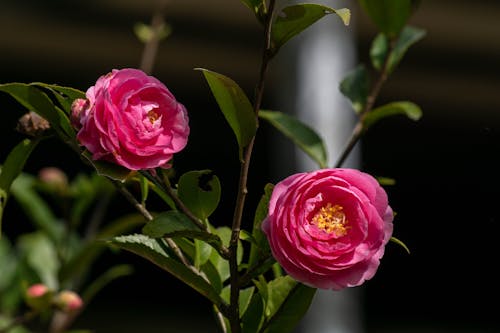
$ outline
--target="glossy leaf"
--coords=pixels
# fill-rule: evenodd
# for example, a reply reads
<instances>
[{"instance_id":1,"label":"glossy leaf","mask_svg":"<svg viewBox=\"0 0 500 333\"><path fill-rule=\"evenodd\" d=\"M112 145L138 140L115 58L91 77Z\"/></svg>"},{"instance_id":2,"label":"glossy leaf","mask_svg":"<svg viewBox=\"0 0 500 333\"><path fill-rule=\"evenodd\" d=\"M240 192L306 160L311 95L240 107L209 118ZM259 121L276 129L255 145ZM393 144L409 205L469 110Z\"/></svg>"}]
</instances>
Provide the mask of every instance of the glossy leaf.
<instances>
[{"instance_id":1,"label":"glossy leaf","mask_svg":"<svg viewBox=\"0 0 500 333\"><path fill-rule=\"evenodd\" d=\"M258 18L266 11L265 0L241 0L244 4L254 12Z\"/></svg>"},{"instance_id":2,"label":"glossy leaf","mask_svg":"<svg viewBox=\"0 0 500 333\"><path fill-rule=\"evenodd\" d=\"M181 263L167 254L158 243L156 240L145 235L134 234L134 235L123 236L115 237L108 242L117 247L134 253L148 260L159 267L168 272L201 294L217 306L222 305L222 300L214 288L204 279L193 272Z\"/></svg>"},{"instance_id":3,"label":"glossy leaf","mask_svg":"<svg viewBox=\"0 0 500 333\"><path fill-rule=\"evenodd\" d=\"M362 65L358 65L353 71L349 72L345 78L341 81L339 89L340 89L341 93L349 99L356 113L361 113L366 103L369 91L369 87L370 85L368 75L366 68Z\"/></svg>"},{"instance_id":4,"label":"glossy leaf","mask_svg":"<svg viewBox=\"0 0 500 333\"><path fill-rule=\"evenodd\" d=\"M268 295L265 314L269 319L264 325L262 332L269 333L285 333L293 331L297 324L307 311L315 294L316 289L304 285L294 280L290 276L285 276L274 280L268 284Z\"/></svg>"},{"instance_id":5,"label":"glossy leaf","mask_svg":"<svg viewBox=\"0 0 500 333\"><path fill-rule=\"evenodd\" d=\"M5 161L2 163L0 171L0 235L1 237L2 225L2 219L3 211L6 205L12 183L22 171L29 156L38 143L38 140L34 140L25 139L15 147L8 155Z\"/></svg>"},{"instance_id":6,"label":"glossy leaf","mask_svg":"<svg viewBox=\"0 0 500 333\"><path fill-rule=\"evenodd\" d=\"M258 331L262 324L264 319L264 304L262 298L259 293L254 293L252 297L248 306L247 310L242 317L242 333L254 333Z\"/></svg>"},{"instance_id":7,"label":"glossy leaf","mask_svg":"<svg viewBox=\"0 0 500 333\"><path fill-rule=\"evenodd\" d=\"M100 176L104 176L120 182L125 182L135 172L125 168L120 165L109 162L102 160L94 160L90 152L84 151L82 154L90 164L94 167L96 171Z\"/></svg>"},{"instance_id":8,"label":"glossy leaf","mask_svg":"<svg viewBox=\"0 0 500 333\"><path fill-rule=\"evenodd\" d=\"M202 240L208 243L217 249L221 247L222 241L217 235L208 233L199 229L186 215L178 211L167 211L156 216L143 227L142 232L146 235L153 238L172 237L185 237Z\"/></svg>"},{"instance_id":9,"label":"glossy leaf","mask_svg":"<svg viewBox=\"0 0 500 333\"><path fill-rule=\"evenodd\" d=\"M398 38L394 48L390 55L388 67L389 72L393 72L404 56L409 48L414 44L424 38L426 34L426 30L414 27L408 26L403 29Z\"/></svg>"},{"instance_id":10,"label":"glossy leaf","mask_svg":"<svg viewBox=\"0 0 500 333\"><path fill-rule=\"evenodd\" d=\"M363 120L363 125L365 129L367 129L380 120L390 116L399 115L406 115L410 119L416 121L420 119L422 115L422 111L419 106L411 102L405 101L400 101L396 102L393 102L377 108L366 114Z\"/></svg>"},{"instance_id":11,"label":"glossy leaf","mask_svg":"<svg viewBox=\"0 0 500 333\"><path fill-rule=\"evenodd\" d=\"M321 137L311 128L296 118L281 112L273 111L265 111L263 110L259 112L259 117L267 121L280 131L283 134L290 139L310 157L317 163L320 168L325 168L327 165L327 154L326 147Z\"/></svg>"},{"instance_id":12,"label":"glossy leaf","mask_svg":"<svg viewBox=\"0 0 500 333\"><path fill-rule=\"evenodd\" d=\"M348 25L350 20L350 11L345 8L337 10L324 5L308 3L309 4L297 4L288 6L282 9L278 14L272 26L271 34L272 46L272 51L274 55L286 42L306 29L314 23L325 16L331 14L337 14L342 20L345 25Z\"/></svg>"},{"instance_id":13,"label":"glossy leaf","mask_svg":"<svg viewBox=\"0 0 500 333\"><path fill-rule=\"evenodd\" d=\"M19 243L21 250L25 257L29 267L35 271L40 279L40 281L52 289L58 289L59 285L58 279L57 277L60 264L57 251L54 245L48 237L43 232L37 232L23 235L19 238Z\"/></svg>"},{"instance_id":14,"label":"glossy leaf","mask_svg":"<svg viewBox=\"0 0 500 333\"><path fill-rule=\"evenodd\" d=\"M36 113L47 120L51 126L61 138L64 141L72 140L76 134L71 125L67 114L54 104L50 98L40 89L33 85L21 83L8 83L6 84L0 84L0 91L3 91L9 94L28 110Z\"/></svg>"},{"instance_id":15,"label":"glossy leaf","mask_svg":"<svg viewBox=\"0 0 500 333\"><path fill-rule=\"evenodd\" d=\"M179 178L177 193L180 200L188 207L191 212L201 220L207 219L215 210L219 204L221 193L221 186L218 177L209 170L203 170L199 171L191 171L184 174Z\"/></svg>"},{"instance_id":16,"label":"glossy leaf","mask_svg":"<svg viewBox=\"0 0 500 333\"><path fill-rule=\"evenodd\" d=\"M220 256L219 252L213 251L209 259L216 268L219 273L222 282L225 282L230 276L229 262ZM228 247L230 240L232 231L229 227L220 227L214 230L219 237L222 241L222 244ZM237 260L238 266L241 262L243 257L243 249L240 241L238 248L237 256Z\"/></svg>"},{"instance_id":17,"label":"glossy leaf","mask_svg":"<svg viewBox=\"0 0 500 333\"><path fill-rule=\"evenodd\" d=\"M255 290L255 287L248 287L250 288L240 289L239 302L239 309L240 317L244 315L250 303ZM230 284L223 289L221 293L221 297L228 303L229 303L230 297Z\"/></svg>"},{"instance_id":18,"label":"glossy leaf","mask_svg":"<svg viewBox=\"0 0 500 333\"><path fill-rule=\"evenodd\" d=\"M38 82L30 84L33 86L41 87L50 91L58 101L60 103L63 110L69 117L71 114L71 105L74 100L78 98L82 98L82 99L86 98L85 92L79 90L71 87L66 87L53 84L49 84Z\"/></svg>"},{"instance_id":19,"label":"glossy leaf","mask_svg":"<svg viewBox=\"0 0 500 333\"><path fill-rule=\"evenodd\" d=\"M43 200L40 196L34 189L35 178L33 176L25 174L20 174L12 184L11 189L11 193L13 197L22 208L23 212L29 218L31 223L37 228L41 230L48 235L53 242L57 244L62 238L64 231L64 226L53 213L47 202Z\"/></svg>"},{"instance_id":20,"label":"glossy leaf","mask_svg":"<svg viewBox=\"0 0 500 333\"><path fill-rule=\"evenodd\" d=\"M376 36L370 49L370 56L373 66L378 70L382 70L386 57L389 57L387 65L387 72L392 73L396 68L410 47L424 37L426 33L425 30L414 27L408 26L402 30L394 44L394 48L390 52L390 42L387 36L380 34Z\"/></svg>"},{"instance_id":21,"label":"glossy leaf","mask_svg":"<svg viewBox=\"0 0 500 333\"><path fill-rule=\"evenodd\" d=\"M381 32L391 37L396 36L407 22L412 12L412 0L358 0L364 10L372 20Z\"/></svg>"},{"instance_id":22,"label":"glossy leaf","mask_svg":"<svg viewBox=\"0 0 500 333\"><path fill-rule=\"evenodd\" d=\"M227 121L235 134L239 146L240 160L242 157L242 151L250 142L256 133L257 125L257 120L252 105L243 91L238 84L228 77L218 73L204 69L196 69L202 71L217 102Z\"/></svg>"},{"instance_id":23,"label":"glossy leaf","mask_svg":"<svg viewBox=\"0 0 500 333\"><path fill-rule=\"evenodd\" d=\"M251 244L248 264L250 269L257 264L260 258L262 258L269 254L270 252L269 244L266 236L261 228L263 220L268 216L268 210L269 202L274 186L273 184L268 183L264 188L264 193L261 198L258 204L255 214L253 224L252 233L252 237L255 242Z\"/></svg>"}]
</instances>

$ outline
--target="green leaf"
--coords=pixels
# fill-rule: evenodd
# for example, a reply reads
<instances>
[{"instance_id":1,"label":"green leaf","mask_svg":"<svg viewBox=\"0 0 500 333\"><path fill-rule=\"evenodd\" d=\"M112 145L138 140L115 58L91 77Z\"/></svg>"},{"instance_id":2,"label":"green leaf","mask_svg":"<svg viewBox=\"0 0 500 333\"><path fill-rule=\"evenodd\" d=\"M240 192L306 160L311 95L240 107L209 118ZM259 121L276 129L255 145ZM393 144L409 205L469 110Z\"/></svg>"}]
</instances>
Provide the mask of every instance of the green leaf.
<instances>
[{"instance_id":1,"label":"green leaf","mask_svg":"<svg viewBox=\"0 0 500 333\"><path fill-rule=\"evenodd\" d=\"M253 333L258 332L260 327L263 322L264 316L264 304L262 298L259 293L254 293L251 299L248 307L242 318L242 333Z\"/></svg>"},{"instance_id":2,"label":"green leaf","mask_svg":"<svg viewBox=\"0 0 500 333\"><path fill-rule=\"evenodd\" d=\"M195 258L194 262L196 268L200 268L200 266L206 263L209 259L213 250L213 248L207 243L203 241L196 239L194 240L195 250Z\"/></svg>"},{"instance_id":3,"label":"green leaf","mask_svg":"<svg viewBox=\"0 0 500 333\"><path fill-rule=\"evenodd\" d=\"M380 120L387 117L397 115L406 115L410 119L416 121L420 119L422 115L422 111L419 106L411 102L405 101L400 101L396 102L393 102L377 108L366 114L363 119L363 123L364 129L367 129Z\"/></svg>"},{"instance_id":4,"label":"green leaf","mask_svg":"<svg viewBox=\"0 0 500 333\"><path fill-rule=\"evenodd\" d=\"M255 214L253 223L252 234L254 241L251 245L248 264L250 269L255 265L256 265L260 258L264 257L270 253L269 243L266 236L261 228L263 220L267 217L268 213L268 208L270 199L274 186L273 184L267 183L264 188L264 193L261 198L258 204Z\"/></svg>"},{"instance_id":5,"label":"green leaf","mask_svg":"<svg viewBox=\"0 0 500 333\"><path fill-rule=\"evenodd\" d=\"M134 172L120 165L109 162L102 160L94 160L90 152L85 150L82 154L95 169L100 176L105 176L117 181L124 182L132 175L134 174Z\"/></svg>"},{"instance_id":6,"label":"green leaf","mask_svg":"<svg viewBox=\"0 0 500 333\"><path fill-rule=\"evenodd\" d=\"M378 182L381 186L392 186L396 184L396 180L394 178L384 177L376 177L376 178Z\"/></svg>"},{"instance_id":7,"label":"green leaf","mask_svg":"<svg viewBox=\"0 0 500 333\"><path fill-rule=\"evenodd\" d=\"M388 67L389 73L393 72L404 56L409 48L414 44L424 38L426 34L426 30L414 27L408 26L403 29L398 38L394 48L390 55Z\"/></svg>"},{"instance_id":8,"label":"green leaf","mask_svg":"<svg viewBox=\"0 0 500 333\"><path fill-rule=\"evenodd\" d=\"M230 273L229 264L227 260L221 257L217 251L213 251L209 259L215 267L219 273L222 282L224 282L230 277ZM228 227L220 227L214 230L221 240L223 245L227 247L229 246L232 230ZM237 254L237 261L238 265L241 263L243 255L243 250L241 242L239 242Z\"/></svg>"},{"instance_id":9,"label":"green leaf","mask_svg":"<svg viewBox=\"0 0 500 333\"><path fill-rule=\"evenodd\" d=\"M320 168L325 168L327 165L327 154L326 147L321 137L311 128L296 118L281 112L273 111L267 111L261 110L259 113L259 117L266 120L292 141L317 163Z\"/></svg>"},{"instance_id":10,"label":"green leaf","mask_svg":"<svg viewBox=\"0 0 500 333\"><path fill-rule=\"evenodd\" d=\"M53 84L48 84L39 82L35 82L30 85L44 88L50 91L53 95L58 101L61 105L62 108L65 112L67 116L71 116L71 105L74 100L78 98L86 99L86 97L84 92L74 88L61 86Z\"/></svg>"},{"instance_id":11,"label":"green leaf","mask_svg":"<svg viewBox=\"0 0 500 333\"><path fill-rule=\"evenodd\" d=\"M37 232L23 235L19 238L19 246L26 259L29 266L36 272L42 283L46 284L50 289L58 289L59 285L58 279L57 277L60 264L56 248L49 238L43 232Z\"/></svg>"},{"instance_id":12,"label":"green leaf","mask_svg":"<svg viewBox=\"0 0 500 333\"><path fill-rule=\"evenodd\" d=\"M195 69L202 71L217 102L226 119L236 136L239 147L240 159L242 159L242 150L248 145L255 135L257 127L257 120L252 105L243 91L233 80L221 74L201 68Z\"/></svg>"},{"instance_id":13,"label":"green leaf","mask_svg":"<svg viewBox=\"0 0 500 333\"><path fill-rule=\"evenodd\" d=\"M18 261L15 255L15 251L14 251L6 237L2 237L0 240L0 265L2 274L0 274L0 292L12 285L16 272Z\"/></svg>"},{"instance_id":14,"label":"green leaf","mask_svg":"<svg viewBox=\"0 0 500 333\"><path fill-rule=\"evenodd\" d=\"M262 11L266 10L265 4L265 0L240 0L249 8L259 17L259 15Z\"/></svg>"},{"instance_id":15,"label":"green leaf","mask_svg":"<svg viewBox=\"0 0 500 333\"><path fill-rule=\"evenodd\" d=\"M396 36L407 22L412 12L412 5L411 0L359 0L362 7L381 32L391 37Z\"/></svg>"},{"instance_id":16,"label":"green leaf","mask_svg":"<svg viewBox=\"0 0 500 333\"><path fill-rule=\"evenodd\" d=\"M40 196L34 189L35 177L25 174L20 174L12 184L11 189L11 194L22 208L27 217L29 218L31 223L37 228L44 231L52 240L54 243L58 243L61 239L64 231L64 226L53 213L49 205Z\"/></svg>"},{"instance_id":17,"label":"green leaf","mask_svg":"<svg viewBox=\"0 0 500 333\"><path fill-rule=\"evenodd\" d=\"M408 26L402 30L394 44L394 47L390 53L390 42L387 36L380 34L376 36L370 49L370 58L375 69L382 70L386 57L389 57L387 67L387 71L389 74L393 72L401 61L409 48L414 44L423 38L426 34L425 30L414 27Z\"/></svg>"},{"instance_id":18,"label":"green leaf","mask_svg":"<svg viewBox=\"0 0 500 333\"><path fill-rule=\"evenodd\" d=\"M191 212L201 220L207 219L215 210L219 204L221 193L221 186L218 177L210 170L203 170L199 171L191 171L184 174L179 178L177 193L180 199L187 207Z\"/></svg>"},{"instance_id":19,"label":"green leaf","mask_svg":"<svg viewBox=\"0 0 500 333\"><path fill-rule=\"evenodd\" d=\"M20 143L9 153L0 170L0 238L1 236L3 211L6 206L12 183L22 171L29 156L36 146L39 140L34 141L26 139Z\"/></svg>"},{"instance_id":20,"label":"green leaf","mask_svg":"<svg viewBox=\"0 0 500 333\"><path fill-rule=\"evenodd\" d=\"M75 132L70 123L68 116L59 107L58 108L46 94L34 85L19 83L9 83L5 84L0 84L0 91L3 91L9 94L28 110L36 113L47 120L62 140L65 142L72 140L75 136Z\"/></svg>"},{"instance_id":21,"label":"green leaf","mask_svg":"<svg viewBox=\"0 0 500 333\"><path fill-rule=\"evenodd\" d=\"M266 308L266 317L271 318L262 326L266 329L260 331L267 333L285 333L293 331L297 324L307 311L317 290L295 281L290 276L285 276L274 280L268 284L268 296Z\"/></svg>"},{"instance_id":22,"label":"green leaf","mask_svg":"<svg viewBox=\"0 0 500 333\"><path fill-rule=\"evenodd\" d=\"M399 245L405 249L408 254L411 254L409 249L404 242L403 242L395 237L391 237L390 240L391 241Z\"/></svg>"},{"instance_id":23,"label":"green leaf","mask_svg":"<svg viewBox=\"0 0 500 333\"><path fill-rule=\"evenodd\" d=\"M159 267L168 272L201 294L217 306L220 306L223 302L216 290L204 279L199 275L196 274L181 263L168 255L161 247L156 240L145 235L133 234L135 235L121 236L110 239L109 243L117 247L134 253L148 260Z\"/></svg>"},{"instance_id":24,"label":"green leaf","mask_svg":"<svg viewBox=\"0 0 500 333\"><path fill-rule=\"evenodd\" d=\"M251 301L251 299L254 293L255 287L251 287L243 289L240 290L239 301L239 309L240 317L243 316L247 309ZM230 297L230 285L228 285L221 291L221 295L222 299L229 303Z\"/></svg>"},{"instance_id":25,"label":"green leaf","mask_svg":"<svg viewBox=\"0 0 500 333\"><path fill-rule=\"evenodd\" d=\"M345 78L341 82L339 88L340 88L340 92L350 100L354 109L356 113L361 113L366 103L369 91L369 85L370 87L369 78L366 69L363 65L358 65L353 71L349 72Z\"/></svg>"},{"instance_id":26,"label":"green leaf","mask_svg":"<svg viewBox=\"0 0 500 333\"><path fill-rule=\"evenodd\" d=\"M143 227L142 232L146 235L153 238L172 237L185 237L202 240L209 244L217 250L221 247L222 241L217 235L200 230L186 215L178 211L167 211L156 216Z\"/></svg>"},{"instance_id":27,"label":"green leaf","mask_svg":"<svg viewBox=\"0 0 500 333\"><path fill-rule=\"evenodd\" d=\"M325 16L331 14L337 14L342 20L345 25L348 25L350 20L350 11L345 8L337 10L320 4L295 4L283 8L277 15L271 29L272 49L272 53L275 54L286 42L306 29L314 23Z\"/></svg>"}]
</instances>

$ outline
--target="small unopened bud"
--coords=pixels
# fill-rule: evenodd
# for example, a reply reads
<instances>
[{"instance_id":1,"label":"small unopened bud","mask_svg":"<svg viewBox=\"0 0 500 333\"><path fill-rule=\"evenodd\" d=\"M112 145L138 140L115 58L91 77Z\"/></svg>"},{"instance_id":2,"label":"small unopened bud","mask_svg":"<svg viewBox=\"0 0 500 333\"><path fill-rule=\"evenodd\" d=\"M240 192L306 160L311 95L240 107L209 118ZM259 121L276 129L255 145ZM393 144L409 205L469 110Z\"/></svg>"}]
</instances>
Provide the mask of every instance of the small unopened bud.
<instances>
[{"instance_id":1,"label":"small unopened bud","mask_svg":"<svg viewBox=\"0 0 500 333\"><path fill-rule=\"evenodd\" d=\"M19 120L16 128L19 132L32 137L38 137L43 135L46 131L50 129L50 123L45 119L41 117L35 112L30 112L23 115Z\"/></svg>"},{"instance_id":2,"label":"small unopened bud","mask_svg":"<svg viewBox=\"0 0 500 333\"><path fill-rule=\"evenodd\" d=\"M31 285L26 291L25 296L26 303L32 308L35 309L41 309L49 307L51 303L52 297L52 292L46 285L39 283Z\"/></svg>"},{"instance_id":3,"label":"small unopened bud","mask_svg":"<svg viewBox=\"0 0 500 333\"><path fill-rule=\"evenodd\" d=\"M49 288L45 285L41 283L37 283L37 284L32 285L27 289L26 294L28 297L37 298L35 297L40 297L49 292Z\"/></svg>"},{"instance_id":4,"label":"small unopened bud","mask_svg":"<svg viewBox=\"0 0 500 333\"><path fill-rule=\"evenodd\" d=\"M49 187L54 190L61 194L65 193L68 187L68 179L65 173L61 169L54 167L45 167L40 170L38 175L40 180Z\"/></svg>"},{"instance_id":5,"label":"small unopened bud","mask_svg":"<svg viewBox=\"0 0 500 333\"><path fill-rule=\"evenodd\" d=\"M90 103L87 99L80 99L80 98L74 100L71 106L71 123L74 128L78 130L82 127L80 120L81 117L83 112L88 108Z\"/></svg>"},{"instance_id":6,"label":"small unopened bud","mask_svg":"<svg viewBox=\"0 0 500 333\"><path fill-rule=\"evenodd\" d=\"M80 309L83 305L83 301L80 296L76 293L72 291L67 290L63 290L56 295L54 299L54 303L56 307L65 312L72 312Z\"/></svg>"}]
</instances>

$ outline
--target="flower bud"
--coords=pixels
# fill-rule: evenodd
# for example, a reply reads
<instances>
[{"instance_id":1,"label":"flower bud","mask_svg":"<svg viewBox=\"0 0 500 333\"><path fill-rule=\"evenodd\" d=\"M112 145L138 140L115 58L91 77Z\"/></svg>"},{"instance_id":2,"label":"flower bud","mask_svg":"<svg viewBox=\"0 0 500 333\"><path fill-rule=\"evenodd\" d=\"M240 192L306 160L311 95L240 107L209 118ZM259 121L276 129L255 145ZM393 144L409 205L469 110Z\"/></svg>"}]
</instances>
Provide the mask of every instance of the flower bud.
<instances>
[{"instance_id":1,"label":"flower bud","mask_svg":"<svg viewBox=\"0 0 500 333\"><path fill-rule=\"evenodd\" d=\"M79 98L74 100L71 106L71 123L74 128L78 130L82 127L81 122L80 124L80 119L85 110L89 107L89 101L86 99L84 99Z\"/></svg>"},{"instance_id":2,"label":"flower bud","mask_svg":"<svg viewBox=\"0 0 500 333\"><path fill-rule=\"evenodd\" d=\"M41 309L49 307L51 303L52 295L52 291L45 285L41 283L31 285L26 291L25 294L25 301L31 308L36 309Z\"/></svg>"},{"instance_id":3,"label":"flower bud","mask_svg":"<svg viewBox=\"0 0 500 333\"><path fill-rule=\"evenodd\" d=\"M39 137L43 135L46 131L50 129L50 123L45 119L41 117L35 112L30 112L23 115L19 120L16 128L19 132L31 137Z\"/></svg>"},{"instance_id":4,"label":"flower bud","mask_svg":"<svg viewBox=\"0 0 500 333\"><path fill-rule=\"evenodd\" d=\"M48 186L51 190L55 190L57 193L62 194L66 192L68 188L68 179L65 173L61 169L54 167L45 167L40 170L38 176L41 182Z\"/></svg>"},{"instance_id":5,"label":"flower bud","mask_svg":"<svg viewBox=\"0 0 500 333\"><path fill-rule=\"evenodd\" d=\"M68 290L63 290L56 295L54 299L54 303L56 307L65 312L71 312L79 310L83 305L83 301L80 296L76 293L72 291Z\"/></svg>"}]
</instances>

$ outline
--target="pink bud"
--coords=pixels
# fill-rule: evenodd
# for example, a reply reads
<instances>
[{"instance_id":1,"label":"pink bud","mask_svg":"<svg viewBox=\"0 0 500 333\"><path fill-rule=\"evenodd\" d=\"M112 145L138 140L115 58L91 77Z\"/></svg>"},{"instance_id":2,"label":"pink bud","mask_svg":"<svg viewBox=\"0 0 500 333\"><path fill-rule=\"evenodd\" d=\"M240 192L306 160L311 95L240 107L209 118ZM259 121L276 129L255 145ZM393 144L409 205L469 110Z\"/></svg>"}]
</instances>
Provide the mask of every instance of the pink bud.
<instances>
[{"instance_id":1,"label":"pink bud","mask_svg":"<svg viewBox=\"0 0 500 333\"><path fill-rule=\"evenodd\" d=\"M39 283L35 284L34 284L29 287L26 292L27 297L34 298L38 298L44 296L49 290L47 286L43 284Z\"/></svg>"},{"instance_id":2,"label":"pink bud","mask_svg":"<svg viewBox=\"0 0 500 333\"><path fill-rule=\"evenodd\" d=\"M71 123L74 128L78 130L82 127L81 123L80 122L80 116L81 118L83 112L89 107L89 101L86 99L75 99L72 104L71 107Z\"/></svg>"},{"instance_id":3,"label":"pink bud","mask_svg":"<svg viewBox=\"0 0 500 333\"><path fill-rule=\"evenodd\" d=\"M83 301L80 296L76 293L72 291L67 290L63 290L56 295L55 300L55 305L63 311L66 312L70 312L75 311L79 309L83 306Z\"/></svg>"},{"instance_id":4,"label":"pink bud","mask_svg":"<svg viewBox=\"0 0 500 333\"><path fill-rule=\"evenodd\" d=\"M65 191L68 185L68 179L65 173L61 169L54 167L45 167L40 170L38 175L40 180L44 183L53 188L63 192Z\"/></svg>"}]
</instances>

